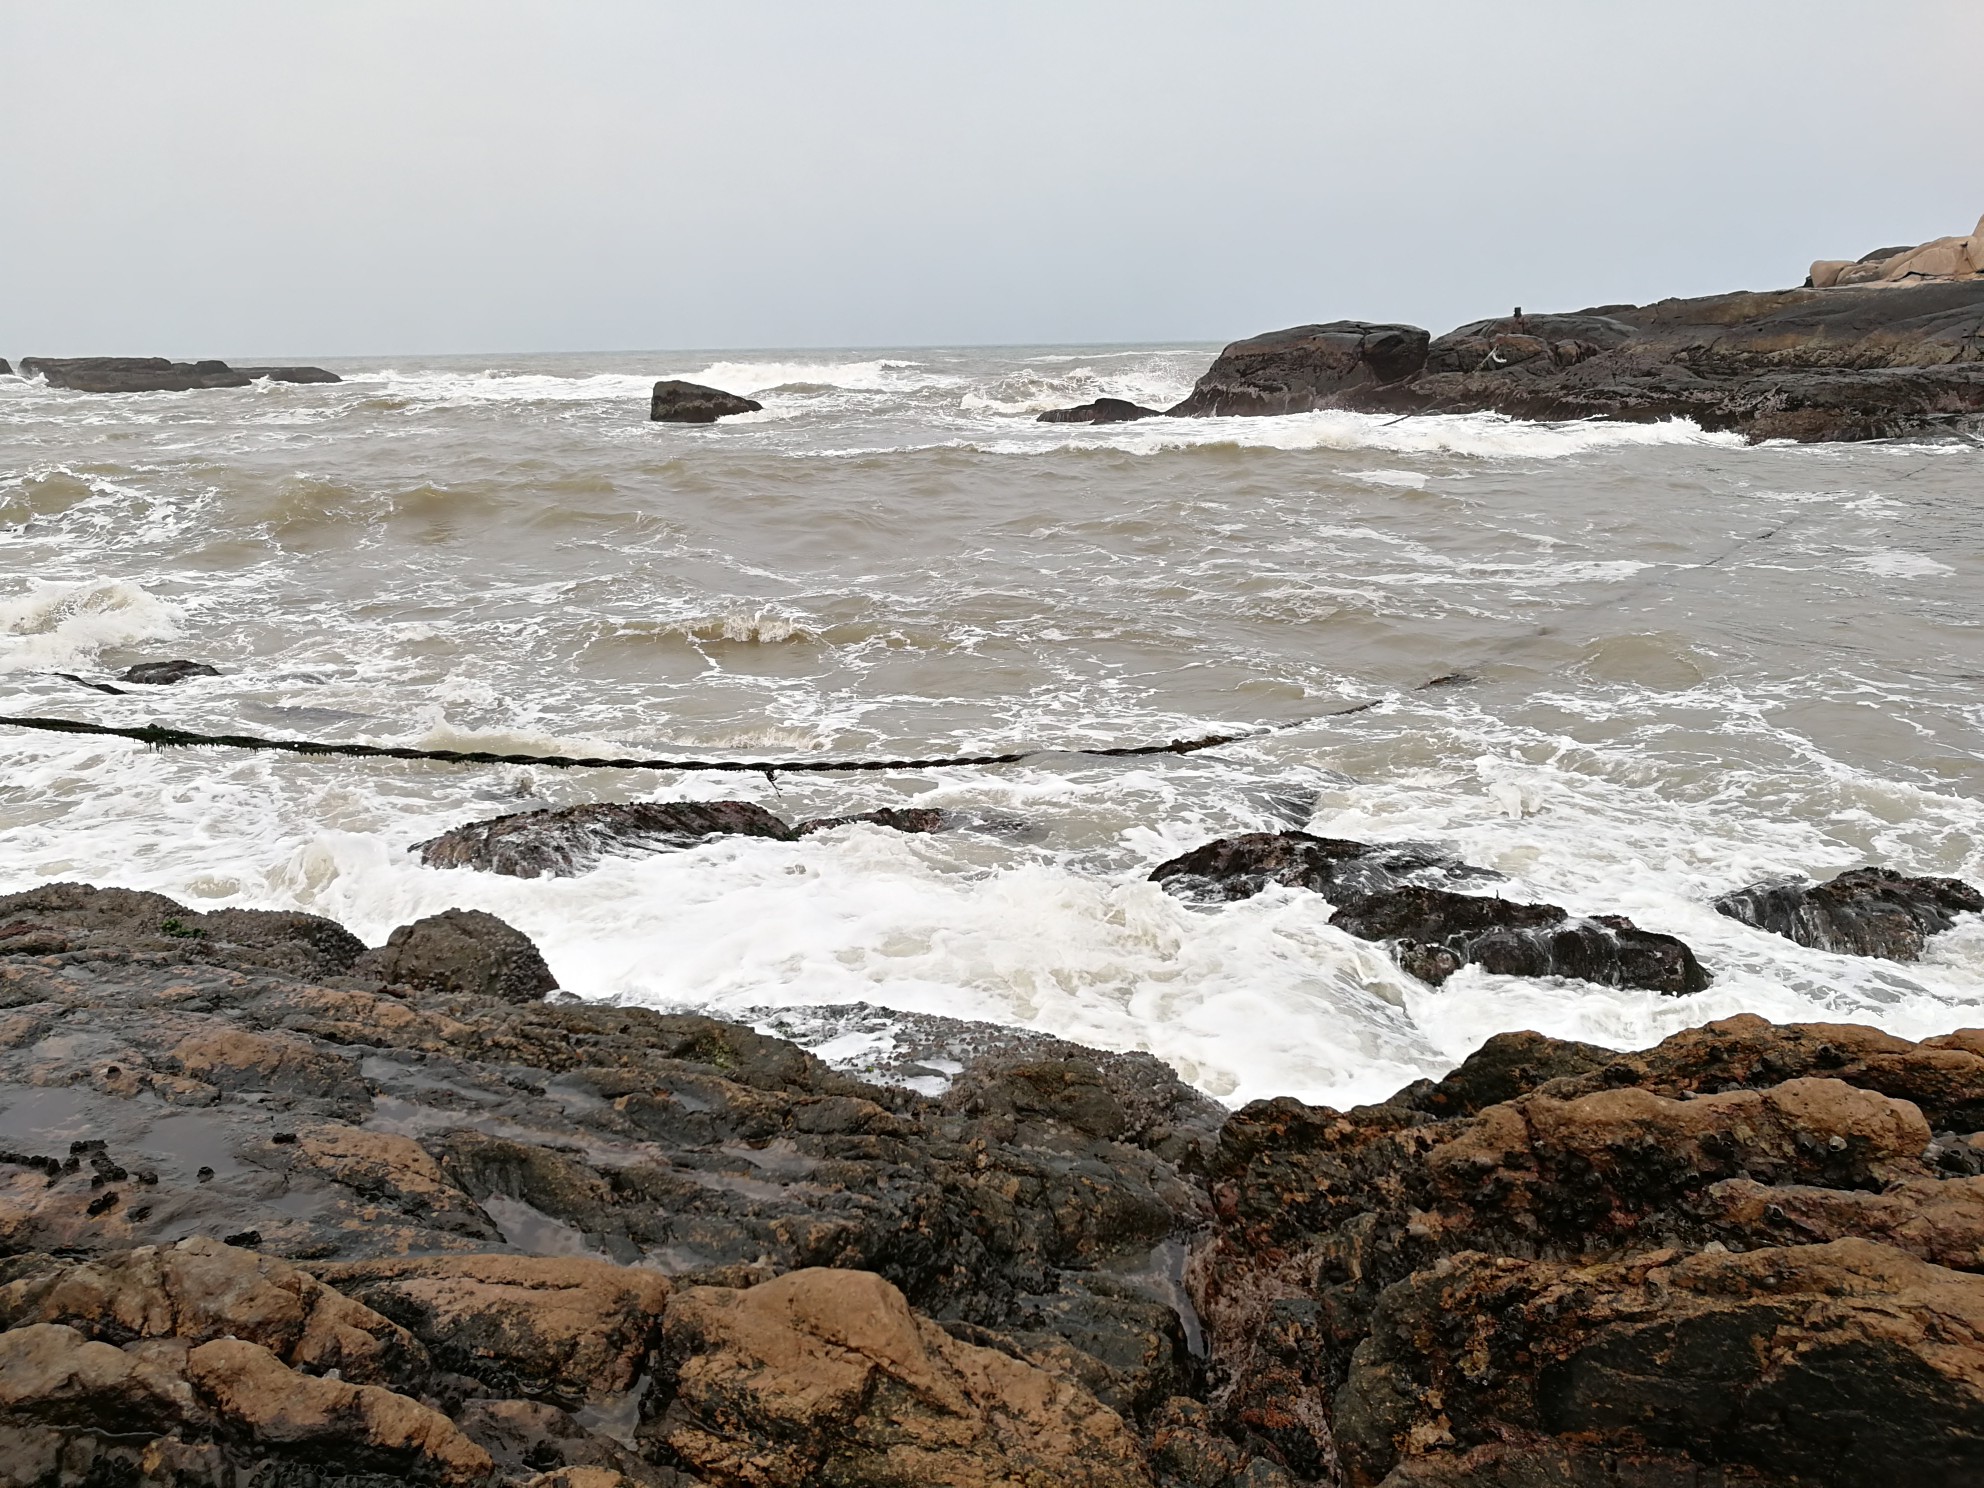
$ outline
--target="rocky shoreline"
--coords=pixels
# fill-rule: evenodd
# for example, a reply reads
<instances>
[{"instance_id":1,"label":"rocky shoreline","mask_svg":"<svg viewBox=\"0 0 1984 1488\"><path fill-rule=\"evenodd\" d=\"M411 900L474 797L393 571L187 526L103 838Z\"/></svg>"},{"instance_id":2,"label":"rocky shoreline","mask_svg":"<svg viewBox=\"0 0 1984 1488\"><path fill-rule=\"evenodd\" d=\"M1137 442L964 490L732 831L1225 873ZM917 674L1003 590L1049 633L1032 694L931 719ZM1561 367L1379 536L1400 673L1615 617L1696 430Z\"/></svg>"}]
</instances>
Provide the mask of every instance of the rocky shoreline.
<instances>
[{"instance_id":1,"label":"rocky shoreline","mask_svg":"<svg viewBox=\"0 0 1984 1488\"><path fill-rule=\"evenodd\" d=\"M189 908L157 895L57 884L0 899L0 1484L382 1488L399 1482L577 1488L1084 1484L1162 1488L1751 1486L1984 1481L1984 1032L1909 1042L1862 1027L1725 1019L1630 1055L1520 1032L1496 1037L1451 1074L1348 1112L1274 1099L1229 1114L1155 1060L982 1025L889 1016L901 1040L859 1076L748 1026L567 998L527 938L490 916L457 910L400 929L378 948L313 915ZM1229 897L1319 874L1328 888L1356 855L1234 839L1188 866L1203 888ZM816 1014L848 1028L884 1015L845 1007ZM1774 900L1757 915L1813 924Z\"/></svg>"}]
</instances>

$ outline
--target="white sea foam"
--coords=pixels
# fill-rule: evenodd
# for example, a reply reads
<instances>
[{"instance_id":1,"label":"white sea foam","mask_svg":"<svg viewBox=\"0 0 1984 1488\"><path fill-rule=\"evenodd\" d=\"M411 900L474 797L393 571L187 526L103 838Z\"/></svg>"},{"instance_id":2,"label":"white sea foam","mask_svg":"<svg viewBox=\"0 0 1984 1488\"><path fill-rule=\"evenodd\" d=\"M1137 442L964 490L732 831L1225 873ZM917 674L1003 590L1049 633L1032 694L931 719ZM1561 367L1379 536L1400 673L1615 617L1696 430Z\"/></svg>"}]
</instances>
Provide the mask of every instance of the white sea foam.
<instances>
[{"instance_id":1,"label":"white sea foam","mask_svg":"<svg viewBox=\"0 0 1984 1488\"><path fill-rule=\"evenodd\" d=\"M1918 553L1903 551L1883 551L1848 559L1846 565L1883 577L1914 578L1955 573L1955 568Z\"/></svg>"},{"instance_id":2,"label":"white sea foam","mask_svg":"<svg viewBox=\"0 0 1984 1488\"><path fill-rule=\"evenodd\" d=\"M89 583L67 583L30 579L24 593L0 599L0 672L19 672L85 665L104 649L172 638L178 633L180 611L135 583L114 580Z\"/></svg>"},{"instance_id":3,"label":"white sea foam","mask_svg":"<svg viewBox=\"0 0 1984 1488\"><path fill-rule=\"evenodd\" d=\"M935 371L918 362L887 359L875 359L843 362L829 361L805 362L735 360L718 361L696 370L675 375L731 392L752 394L783 389L830 389L870 393L907 392L957 386L963 379L958 376Z\"/></svg>"}]
</instances>

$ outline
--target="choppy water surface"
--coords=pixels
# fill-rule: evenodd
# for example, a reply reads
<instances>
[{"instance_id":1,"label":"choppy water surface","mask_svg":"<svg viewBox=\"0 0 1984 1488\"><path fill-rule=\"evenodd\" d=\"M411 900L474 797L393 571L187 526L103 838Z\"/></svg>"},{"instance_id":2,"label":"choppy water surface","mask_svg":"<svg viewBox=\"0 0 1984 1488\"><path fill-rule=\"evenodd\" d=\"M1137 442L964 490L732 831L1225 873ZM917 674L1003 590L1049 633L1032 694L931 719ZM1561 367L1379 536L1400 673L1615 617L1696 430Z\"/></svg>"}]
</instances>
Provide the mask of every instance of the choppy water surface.
<instances>
[{"instance_id":1,"label":"choppy water surface","mask_svg":"<svg viewBox=\"0 0 1984 1488\"><path fill-rule=\"evenodd\" d=\"M724 1009L853 1001L1026 1024L1105 1046L1150 1048L1221 1098L1369 1099L1448 1065L1497 1029L1525 1027L1626 1046L1729 1012L1870 1020L1914 1037L1984 1019L1984 924L1942 936L1925 964L1903 967L1814 953L1714 915L1705 898L1772 872L1826 873L1869 861L1984 880L1984 449L1917 445L1752 448L1684 426L1526 425L1486 416L1396 421L1347 414L1091 427L1034 424L1035 411L1105 393L1161 403L1183 394L1212 349L1044 349L341 361L344 384L100 398L0 379L0 711L503 750L863 755L1158 740L1246 723L1286 723L1373 699L1377 707L1195 757L1113 762L1056 754L1000 769L873 777L655 776L177 752L0 730L0 888L65 878L152 888L203 904L296 907L337 917L374 942L399 922L457 904L491 909L535 935L568 989L660 1006ZM1505 893L1614 912L1688 939L1718 979L1692 999L1464 972L1434 991L1331 926L1326 902L1293 890L1214 910L1178 903L1142 880L1151 864L1217 834L1292 826L1365 839L1436 839L1512 876ZM853 829L789 844L731 840L548 882L419 869L406 845L461 821L544 804L738 795L796 817L915 802L1026 818L1031 839ZM759 396L765 412L703 429L645 423L648 386L679 375ZM59 680L171 655L212 660L228 675L115 698Z\"/></svg>"}]
</instances>

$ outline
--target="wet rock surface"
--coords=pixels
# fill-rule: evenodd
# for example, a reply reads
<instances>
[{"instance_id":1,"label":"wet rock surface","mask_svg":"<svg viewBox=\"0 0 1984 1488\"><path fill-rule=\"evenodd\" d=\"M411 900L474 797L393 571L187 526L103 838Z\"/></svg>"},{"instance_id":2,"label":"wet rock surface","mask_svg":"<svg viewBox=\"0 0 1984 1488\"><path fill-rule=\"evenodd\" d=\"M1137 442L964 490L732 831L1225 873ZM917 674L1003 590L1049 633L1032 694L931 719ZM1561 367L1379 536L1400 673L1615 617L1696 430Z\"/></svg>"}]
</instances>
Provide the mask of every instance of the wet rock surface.
<instances>
[{"instance_id":1,"label":"wet rock surface","mask_svg":"<svg viewBox=\"0 0 1984 1488\"><path fill-rule=\"evenodd\" d=\"M1870 867L1847 871L1820 885L1801 879L1760 883L1717 898L1713 907L1726 916L1820 950L1899 961L1918 961L1929 937L1954 927L1957 915L1984 910L1984 892L1958 879L1932 877L1907 877L1888 869Z\"/></svg>"},{"instance_id":2,"label":"wet rock surface","mask_svg":"<svg viewBox=\"0 0 1984 1488\"><path fill-rule=\"evenodd\" d=\"M120 674L119 680L145 685L172 685L191 677L222 675L218 669L207 663L181 659L167 661L140 663L129 668Z\"/></svg>"},{"instance_id":3,"label":"wet rock surface","mask_svg":"<svg viewBox=\"0 0 1984 1488\"><path fill-rule=\"evenodd\" d=\"M1676 937L1640 929L1629 918L1613 915L1575 917L1556 905L1512 902L1495 896L1461 894L1438 888L1410 885L1373 893L1344 905L1331 924L1361 939L1389 941L1401 968L1437 986L1466 964L1503 975L1572 977L1612 986L1637 987L1677 995L1702 991L1712 980L1688 946Z\"/></svg>"},{"instance_id":4,"label":"wet rock surface","mask_svg":"<svg viewBox=\"0 0 1984 1488\"><path fill-rule=\"evenodd\" d=\"M507 1488L1068 1483L1162 1488L1739 1483L1755 1488L1975 1482L1984 1432L1984 1031L1912 1043L1865 1028L1726 1019L1630 1054L1528 1034L1499 1035L1449 1075L1349 1112L1271 1100L1228 1115L1147 1054L1111 1054L1020 1031L857 1008L783 1009L781 1026L842 1047L870 1039L867 1081L743 1025L560 999L515 1000L475 976L387 982L379 950L355 952L336 975L270 967L251 938L159 934L160 920L225 927L158 896L64 885L8 897L0 943L0 1463L22 1483L66 1485L491 1484Z\"/></svg>"},{"instance_id":5,"label":"wet rock surface","mask_svg":"<svg viewBox=\"0 0 1984 1488\"><path fill-rule=\"evenodd\" d=\"M763 405L755 400L694 383L673 379L656 381L652 392L650 421L704 424L713 423L723 417L762 410Z\"/></svg>"},{"instance_id":6,"label":"wet rock surface","mask_svg":"<svg viewBox=\"0 0 1984 1488\"><path fill-rule=\"evenodd\" d=\"M1464 864L1435 845L1422 843L1368 844L1292 831L1255 833L1216 840L1158 865L1148 876L1180 896L1210 901L1237 900L1255 895L1271 884L1310 889L1337 904L1411 883L1432 884L1486 880L1499 875Z\"/></svg>"},{"instance_id":7,"label":"wet rock surface","mask_svg":"<svg viewBox=\"0 0 1984 1488\"><path fill-rule=\"evenodd\" d=\"M1098 424L1128 422L1163 415L1163 411L1144 407L1123 399L1104 397L1085 404L1063 409L1048 410L1039 415L1036 421L1047 423L1087 423Z\"/></svg>"},{"instance_id":8,"label":"wet rock surface","mask_svg":"<svg viewBox=\"0 0 1984 1488\"><path fill-rule=\"evenodd\" d=\"M527 1003L540 1000L558 985L532 940L497 917L481 911L453 909L395 929L384 947L369 953L355 969L364 976L376 976L388 985L492 997L505 1001Z\"/></svg>"},{"instance_id":9,"label":"wet rock surface","mask_svg":"<svg viewBox=\"0 0 1984 1488\"><path fill-rule=\"evenodd\" d=\"M1425 364L1430 339L1426 331L1407 325L1338 321L1271 332L1228 345L1184 400L1166 412L1174 416L1268 415L1304 412L1332 405L1352 389L1391 384L1416 375Z\"/></svg>"},{"instance_id":10,"label":"wet rock surface","mask_svg":"<svg viewBox=\"0 0 1984 1488\"><path fill-rule=\"evenodd\" d=\"M22 377L42 377L50 387L89 392L118 393L244 387L257 380L311 384L341 382L339 375L317 367L232 367L222 361L174 362L164 358L131 358L109 357L69 358L27 357L19 364Z\"/></svg>"}]
</instances>

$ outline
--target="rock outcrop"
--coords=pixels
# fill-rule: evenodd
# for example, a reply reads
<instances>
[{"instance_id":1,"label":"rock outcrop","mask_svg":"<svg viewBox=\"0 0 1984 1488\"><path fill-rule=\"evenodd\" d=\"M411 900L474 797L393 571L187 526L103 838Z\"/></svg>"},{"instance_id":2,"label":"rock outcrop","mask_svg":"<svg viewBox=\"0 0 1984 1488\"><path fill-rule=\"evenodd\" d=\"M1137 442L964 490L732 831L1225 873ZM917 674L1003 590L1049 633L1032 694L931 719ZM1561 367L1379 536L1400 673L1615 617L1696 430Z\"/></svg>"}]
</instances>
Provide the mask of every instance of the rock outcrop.
<instances>
[{"instance_id":1,"label":"rock outcrop","mask_svg":"<svg viewBox=\"0 0 1984 1488\"><path fill-rule=\"evenodd\" d=\"M1162 415L1162 411L1144 407L1123 399L1104 397L1085 404L1063 409L1049 410L1040 414L1036 421L1047 423L1085 423L1098 424L1128 422Z\"/></svg>"},{"instance_id":2,"label":"rock outcrop","mask_svg":"<svg viewBox=\"0 0 1984 1488\"><path fill-rule=\"evenodd\" d=\"M1892 870L1870 867L1843 872L1822 885L1801 878L1764 882L1716 898L1713 906L1722 914L1820 950L1900 961L1918 961L1929 937L1954 927L1957 914L1984 911L1984 892L1961 880L1936 877L1906 877Z\"/></svg>"},{"instance_id":3,"label":"rock outcrop","mask_svg":"<svg viewBox=\"0 0 1984 1488\"><path fill-rule=\"evenodd\" d=\"M1248 898L1272 884L1309 889L1338 904L1408 884L1433 885L1498 877L1493 872L1468 866L1431 843L1368 844L1291 830L1278 833L1253 833L1215 840L1156 866L1148 877L1182 897L1215 901Z\"/></svg>"},{"instance_id":4,"label":"rock outcrop","mask_svg":"<svg viewBox=\"0 0 1984 1488\"><path fill-rule=\"evenodd\" d=\"M1862 284L1895 284L1935 279L1953 279L1984 275L1984 218L1980 218L1973 232L1967 237L1946 236L1925 244L1878 249L1855 260L1822 260L1813 262L1806 281L1806 288L1850 287Z\"/></svg>"},{"instance_id":5,"label":"rock outcrop","mask_svg":"<svg viewBox=\"0 0 1984 1488\"><path fill-rule=\"evenodd\" d=\"M163 358L129 358L107 357L73 358L26 357L19 366L23 377L41 377L49 387L97 393L122 393L244 387L257 380L309 384L338 383L342 378L322 368L303 366L232 367L222 361L173 362Z\"/></svg>"},{"instance_id":6,"label":"rock outcrop","mask_svg":"<svg viewBox=\"0 0 1984 1488\"><path fill-rule=\"evenodd\" d=\"M1228 345L1183 401L1167 411L1173 416L1285 415L1334 405L1352 389L1394 384L1417 374L1426 362L1429 334L1414 326L1338 321L1275 331Z\"/></svg>"},{"instance_id":7,"label":"rock outcrop","mask_svg":"<svg viewBox=\"0 0 1984 1488\"><path fill-rule=\"evenodd\" d=\"M1519 902L1408 884L1350 901L1332 918L1332 925L1362 939L1388 941L1401 968L1436 986L1468 963L1503 975L1572 977L1612 986L1637 987L1677 995L1703 991L1712 981L1687 945L1673 936L1642 930L1626 917L1611 915L1576 917L1556 905Z\"/></svg>"},{"instance_id":8,"label":"rock outcrop","mask_svg":"<svg viewBox=\"0 0 1984 1488\"><path fill-rule=\"evenodd\" d=\"M466 867L515 877L568 876L588 871L608 857L636 856L681 849L722 836L744 836L786 841L845 826L868 824L917 835L967 828L1000 834L1026 832L1026 824L1003 819L977 819L939 808L893 807L791 823L750 802L718 802L600 803L514 814L464 825L413 846L425 866L440 868Z\"/></svg>"},{"instance_id":9,"label":"rock outcrop","mask_svg":"<svg viewBox=\"0 0 1984 1488\"><path fill-rule=\"evenodd\" d=\"M387 985L489 997L516 1003L536 1002L558 985L532 940L496 916L477 910L452 909L394 929L385 946L366 955L355 969L364 976L376 976Z\"/></svg>"},{"instance_id":10,"label":"rock outcrop","mask_svg":"<svg viewBox=\"0 0 1984 1488\"><path fill-rule=\"evenodd\" d=\"M144 685L172 685L191 677L221 675L219 669L207 663L181 659L142 663L131 666L120 674L119 680Z\"/></svg>"},{"instance_id":11,"label":"rock outcrop","mask_svg":"<svg viewBox=\"0 0 1984 1488\"><path fill-rule=\"evenodd\" d=\"M514 1000L499 976L384 977L374 950L331 972L266 965L268 945L158 896L64 885L0 899L0 1481L83 1488L120 1484L493 1488L899 1488L908 1483L1166 1488L1635 1488L1714 1481L1754 1488L1853 1488L1876 1477L1956 1488L1984 1469L1984 1031L1911 1043L1867 1028L1726 1019L1633 1054L1526 1033L1497 1036L1447 1076L1347 1112L1276 1099L1228 1115L1153 1059L940 1019L906 1020L948 1074L928 1089L860 1082L782 1040L712 1019L565 1000ZM1295 840L1238 866L1267 874L1302 860ZM160 933L163 917L213 934Z\"/></svg>"},{"instance_id":12,"label":"rock outcrop","mask_svg":"<svg viewBox=\"0 0 1984 1488\"><path fill-rule=\"evenodd\" d=\"M708 424L727 416L762 411L763 405L755 400L682 380L669 379L656 382L652 391L650 421Z\"/></svg>"}]
</instances>

